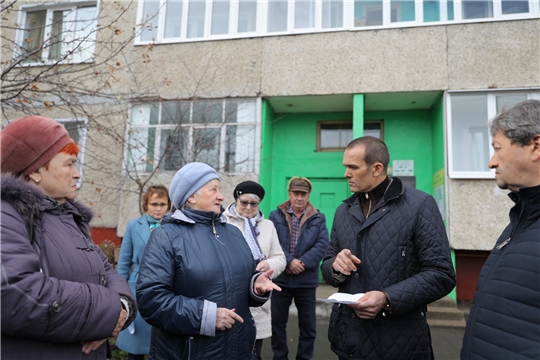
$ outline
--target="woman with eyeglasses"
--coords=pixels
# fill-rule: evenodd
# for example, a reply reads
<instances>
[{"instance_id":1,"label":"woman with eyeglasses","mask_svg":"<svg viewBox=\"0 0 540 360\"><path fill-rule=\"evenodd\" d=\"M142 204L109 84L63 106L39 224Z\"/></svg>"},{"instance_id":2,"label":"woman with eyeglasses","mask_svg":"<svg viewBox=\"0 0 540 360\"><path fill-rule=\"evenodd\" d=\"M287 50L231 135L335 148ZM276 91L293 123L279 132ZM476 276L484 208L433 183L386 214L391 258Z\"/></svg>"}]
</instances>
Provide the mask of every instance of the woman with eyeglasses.
<instances>
[{"instance_id":1,"label":"woman with eyeglasses","mask_svg":"<svg viewBox=\"0 0 540 360\"><path fill-rule=\"evenodd\" d=\"M280 245L276 230L272 222L265 219L261 210L259 210L259 205L265 194L264 188L258 183L251 181L244 181L236 186L234 190L233 195L236 201L228 206L224 214L227 218L229 223L237 227L243 234L257 264L256 270L263 272L273 268L274 271L272 278L279 276L286 266L286 258ZM271 309L270 300L262 306L250 309L255 321L257 331L256 338L256 351L257 359L261 359L261 351L264 338L268 338L272 335L271 328Z\"/></svg>"},{"instance_id":2,"label":"woman with eyeglasses","mask_svg":"<svg viewBox=\"0 0 540 360\"><path fill-rule=\"evenodd\" d=\"M168 189L162 185L154 185L149 187L143 197L142 203L144 214L140 217L129 222L123 239L119 258L117 272L126 279L131 290L134 294L139 272L139 266L148 240L152 231L159 226L163 217L171 208L171 202L168 195ZM143 360L145 354L149 353L150 346L151 326L138 314L134 322L126 329L119 334L116 344L120 349L128 352L128 360Z\"/></svg>"}]
</instances>

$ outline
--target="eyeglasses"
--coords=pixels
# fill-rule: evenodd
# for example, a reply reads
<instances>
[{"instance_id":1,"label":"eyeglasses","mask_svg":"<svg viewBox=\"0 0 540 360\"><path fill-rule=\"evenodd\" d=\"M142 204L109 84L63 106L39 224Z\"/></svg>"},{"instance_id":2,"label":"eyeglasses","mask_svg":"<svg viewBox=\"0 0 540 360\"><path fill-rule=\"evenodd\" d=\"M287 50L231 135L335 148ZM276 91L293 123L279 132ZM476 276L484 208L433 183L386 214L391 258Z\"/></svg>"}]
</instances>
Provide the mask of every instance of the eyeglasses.
<instances>
[{"instance_id":1,"label":"eyeglasses","mask_svg":"<svg viewBox=\"0 0 540 360\"><path fill-rule=\"evenodd\" d=\"M149 206L156 207L166 207L169 205L166 203L148 203Z\"/></svg>"},{"instance_id":2,"label":"eyeglasses","mask_svg":"<svg viewBox=\"0 0 540 360\"><path fill-rule=\"evenodd\" d=\"M242 207L247 207L249 204L251 207L255 207L259 206L260 203L258 202L256 202L242 201L240 199L239 203L240 203Z\"/></svg>"}]
</instances>

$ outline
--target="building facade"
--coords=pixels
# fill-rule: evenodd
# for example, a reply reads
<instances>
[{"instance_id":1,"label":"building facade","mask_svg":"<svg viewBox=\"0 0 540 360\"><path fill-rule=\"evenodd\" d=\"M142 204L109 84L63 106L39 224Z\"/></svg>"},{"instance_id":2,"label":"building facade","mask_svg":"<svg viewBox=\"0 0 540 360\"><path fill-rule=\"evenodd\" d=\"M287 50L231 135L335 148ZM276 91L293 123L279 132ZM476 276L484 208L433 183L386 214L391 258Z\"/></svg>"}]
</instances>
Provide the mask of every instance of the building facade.
<instances>
[{"instance_id":1,"label":"building facade","mask_svg":"<svg viewBox=\"0 0 540 360\"><path fill-rule=\"evenodd\" d=\"M14 25L1 36L12 41L12 49L3 47L2 59L25 59L9 70L37 72L61 58L62 69L97 65L89 71L95 77L72 75L68 84L82 78L89 91L77 97L80 111L58 93L38 93L32 108L3 103L4 123L25 112L36 111L71 125L84 142L80 198L95 208L97 215L92 224L98 237L122 236L128 221L138 215L141 190L150 183L169 184L174 172L189 161L203 161L220 170L226 202L233 202L232 189L240 180L259 180L268 192L261 206L265 215L287 198L286 183L294 175L310 177L315 187L310 199L331 221L338 204L350 195L342 164L343 149L351 139L366 134L383 138L391 153L390 174L403 178L407 184L434 195L445 220L457 270L457 299L472 299L478 272L506 222L511 203L494 182L494 173L487 168L491 151L488 122L500 109L530 98L540 99L540 9L538 0L426 1L363 0L143 1L135 2L75 1L56 3L17 2L3 22ZM50 39L58 33L69 34L56 43ZM124 44L116 53L113 44ZM109 76L105 82L99 73Z\"/></svg>"}]
</instances>

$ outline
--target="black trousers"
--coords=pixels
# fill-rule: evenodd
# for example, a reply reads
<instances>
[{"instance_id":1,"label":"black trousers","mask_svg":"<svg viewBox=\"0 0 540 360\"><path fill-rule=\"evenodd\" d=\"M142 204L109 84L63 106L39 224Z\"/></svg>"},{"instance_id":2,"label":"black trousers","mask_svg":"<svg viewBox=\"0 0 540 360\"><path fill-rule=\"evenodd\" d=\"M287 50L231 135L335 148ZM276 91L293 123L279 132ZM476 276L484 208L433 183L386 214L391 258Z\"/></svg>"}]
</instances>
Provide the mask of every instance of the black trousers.
<instances>
[{"instance_id":1,"label":"black trousers","mask_svg":"<svg viewBox=\"0 0 540 360\"><path fill-rule=\"evenodd\" d=\"M272 292L271 308L272 318L272 336L271 340L273 353L274 353L273 360L286 360L288 357L288 345L286 330L289 314L289 308L293 300L298 311L299 339L296 360L308 360L313 358L315 338L316 338L316 288L290 288L282 287L282 292Z\"/></svg>"}]
</instances>

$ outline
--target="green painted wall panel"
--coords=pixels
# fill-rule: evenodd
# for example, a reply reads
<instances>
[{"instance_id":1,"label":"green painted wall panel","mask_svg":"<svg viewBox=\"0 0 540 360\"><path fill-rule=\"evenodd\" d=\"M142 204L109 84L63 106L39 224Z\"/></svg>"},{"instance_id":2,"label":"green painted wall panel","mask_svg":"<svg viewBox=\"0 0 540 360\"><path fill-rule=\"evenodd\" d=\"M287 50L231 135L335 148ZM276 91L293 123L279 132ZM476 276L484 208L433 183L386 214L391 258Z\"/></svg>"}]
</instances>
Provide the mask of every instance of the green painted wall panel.
<instances>
[{"instance_id":1,"label":"green painted wall panel","mask_svg":"<svg viewBox=\"0 0 540 360\"><path fill-rule=\"evenodd\" d=\"M384 126L384 140L390 152L390 162L389 166L392 166L393 160L414 160L414 172L416 179L416 188L431 194L432 190L433 161L432 144L432 122L430 110L412 110L408 111L388 111L366 112L365 117L365 121L374 120L383 120Z\"/></svg>"},{"instance_id":2,"label":"green painted wall panel","mask_svg":"<svg viewBox=\"0 0 540 360\"><path fill-rule=\"evenodd\" d=\"M273 137L273 109L267 100L262 99L261 129L260 173L259 181L265 190L267 194L261 203L260 208L267 217L269 216L270 205L269 196L272 192L272 173L273 161L272 163L274 146Z\"/></svg>"},{"instance_id":3,"label":"green painted wall panel","mask_svg":"<svg viewBox=\"0 0 540 360\"><path fill-rule=\"evenodd\" d=\"M342 161L343 152L316 152L317 130L317 121L335 121L352 120L352 113L348 112L342 113L283 114L274 114L273 130L274 148L272 159L272 190L269 200L272 209L288 198L286 187L288 179L293 176L304 176L310 178L341 178L345 182Z\"/></svg>"}]
</instances>

